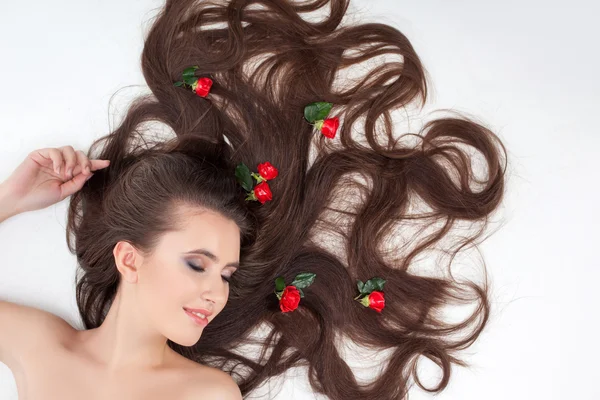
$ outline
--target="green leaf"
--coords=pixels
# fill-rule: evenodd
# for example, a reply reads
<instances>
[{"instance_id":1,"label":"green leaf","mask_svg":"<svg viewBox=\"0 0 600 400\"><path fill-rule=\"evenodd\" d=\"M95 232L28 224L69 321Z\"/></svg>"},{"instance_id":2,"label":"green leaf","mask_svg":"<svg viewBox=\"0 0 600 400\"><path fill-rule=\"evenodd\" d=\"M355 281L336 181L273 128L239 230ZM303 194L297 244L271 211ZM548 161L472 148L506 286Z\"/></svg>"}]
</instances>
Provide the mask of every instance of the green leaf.
<instances>
[{"instance_id":1,"label":"green leaf","mask_svg":"<svg viewBox=\"0 0 600 400\"><path fill-rule=\"evenodd\" d=\"M185 83L181 81L178 81L174 83L174 86L180 87L181 86Z\"/></svg>"},{"instance_id":2,"label":"green leaf","mask_svg":"<svg viewBox=\"0 0 600 400\"><path fill-rule=\"evenodd\" d=\"M283 277L278 277L275 282L276 287L276 291L283 291L285 288L285 281Z\"/></svg>"},{"instance_id":3,"label":"green leaf","mask_svg":"<svg viewBox=\"0 0 600 400\"><path fill-rule=\"evenodd\" d=\"M324 102L315 102L307 105L304 109L304 116L307 121L314 124L315 121L325 119L331 110L332 106L332 103Z\"/></svg>"},{"instance_id":4,"label":"green leaf","mask_svg":"<svg viewBox=\"0 0 600 400\"><path fill-rule=\"evenodd\" d=\"M200 67L196 66L192 66L187 68L183 71L182 76L184 80L187 78L191 78L195 77L195 71Z\"/></svg>"},{"instance_id":5,"label":"green leaf","mask_svg":"<svg viewBox=\"0 0 600 400\"><path fill-rule=\"evenodd\" d=\"M301 288L305 288L309 286L313 283L316 276L316 274L312 273L301 273L296 276L294 280L294 281L290 284L295 286L299 289Z\"/></svg>"},{"instance_id":6,"label":"green leaf","mask_svg":"<svg viewBox=\"0 0 600 400\"><path fill-rule=\"evenodd\" d=\"M240 163L236 168L235 173L236 178L243 188L247 191L252 191L253 187L253 183L250 170L244 163Z\"/></svg>"},{"instance_id":7,"label":"green leaf","mask_svg":"<svg viewBox=\"0 0 600 400\"><path fill-rule=\"evenodd\" d=\"M198 78L194 76L190 77L184 77L183 80L185 83L191 86L198 80Z\"/></svg>"},{"instance_id":8,"label":"green leaf","mask_svg":"<svg viewBox=\"0 0 600 400\"><path fill-rule=\"evenodd\" d=\"M376 289L375 285L372 280L368 280L365 284L363 288L363 294L368 294L375 290Z\"/></svg>"},{"instance_id":9,"label":"green leaf","mask_svg":"<svg viewBox=\"0 0 600 400\"><path fill-rule=\"evenodd\" d=\"M371 279L366 282L363 288L363 292L361 293L368 294L374 291L383 291L383 287L386 281L384 279L375 277Z\"/></svg>"},{"instance_id":10,"label":"green leaf","mask_svg":"<svg viewBox=\"0 0 600 400\"><path fill-rule=\"evenodd\" d=\"M363 293L364 284L360 279L358 282L358 289L359 293Z\"/></svg>"},{"instance_id":11,"label":"green leaf","mask_svg":"<svg viewBox=\"0 0 600 400\"><path fill-rule=\"evenodd\" d=\"M304 294L302 290L298 288L299 294L300 292L300 297L303 298L304 298Z\"/></svg>"},{"instance_id":12,"label":"green leaf","mask_svg":"<svg viewBox=\"0 0 600 400\"><path fill-rule=\"evenodd\" d=\"M386 282L387 281L381 278L372 278L373 282L376 289L377 290L379 291L383 291L383 287Z\"/></svg>"}]
</instances>

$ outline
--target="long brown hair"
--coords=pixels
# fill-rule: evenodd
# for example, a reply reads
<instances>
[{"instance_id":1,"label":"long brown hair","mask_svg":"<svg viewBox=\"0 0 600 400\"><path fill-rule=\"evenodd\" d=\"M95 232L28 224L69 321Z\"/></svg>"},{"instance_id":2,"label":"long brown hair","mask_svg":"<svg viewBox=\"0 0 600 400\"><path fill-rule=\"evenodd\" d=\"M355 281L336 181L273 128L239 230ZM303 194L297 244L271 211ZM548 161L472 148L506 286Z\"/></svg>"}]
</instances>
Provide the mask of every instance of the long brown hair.
<instances>
[{"instance_id":1,"label":"long brown hair","mask_svg":"<svg viewBox=\"0 0 600 400\"><path fill-rule=\"evenodd\" d=\"M198 344L187 348L169 341L169 346L185 357L230 372L245 395L270 378L296 366L307 366L312 389L333 399L399 399L406 396L411 378L423 389L437 393L448 385L452 365L468 365L458 354L476 340L488 322L490 308L487 272L481 282L455 279L449 267L458 252L478 241L503 197L506 150L497 136L483 124L459 114L428 121L419 132L403 136L419 139L412 146L401 142L393 130L391 112L417 102L422 108L427 98L426 71L407 37L394 27L374 22L342 27L349 0L192 1L169 0L159 13L147 35L141 59L144 77L152 93L135 99L119 127L93 144L87 155L111 160L111 167L97 172L70 201L67 238L81 268L77 278L77 302L86 329L100 326L117 291L120 276L114 264L112 249L118 240L127 240L142 249L151 249L160 234L172 228L174 205L181 203L211 208L236 221L241 231L241 266L231 279L229 300L224 310L206 327ZM367 348L389 350L384 368L370 384L360 384L335 344L341 335ZM235 166L242 161L251 168L269 160L281 173L269 183L274 199L264 204L244 201L245 193L234 177ZM478 228L440 247L449 257L446 276L421 276L411 269L423 255L435 249L461 221ZM280 275L289 283L299 272L312 272L317 275L295 312L281 313L273 282ZM304 105L317 101L330 101L341 123L337 138L325 138L303 118ZM357 303L357 281L374 277L385 278L386 307L380 314ZM333 84L339 70L384 54L402 56L402 62L383 62L359 80L344 80L341 88ZM197 76L209 76L214 83L206 99L173 84L191 65L198 65ZM421 384L415 368L421 355L439 365L443 374L438 385L430 389ZM270 332L258 342L263 349L255 359L235 351L240 345L256 343L251 334L264 323ZM457 323L445 320L443 310L451 304L469 304L475 306L466 319ZM469 149L480 152L487 166L485 179L475 174ZM314 23L302 18L301 13L315 11L327 5L331 11L325 19ZM150 139L152 121L166 124L172 137ZM400 245L391 238L408 231L410 225L419 228Z\"/></svg>"}]
</instances>

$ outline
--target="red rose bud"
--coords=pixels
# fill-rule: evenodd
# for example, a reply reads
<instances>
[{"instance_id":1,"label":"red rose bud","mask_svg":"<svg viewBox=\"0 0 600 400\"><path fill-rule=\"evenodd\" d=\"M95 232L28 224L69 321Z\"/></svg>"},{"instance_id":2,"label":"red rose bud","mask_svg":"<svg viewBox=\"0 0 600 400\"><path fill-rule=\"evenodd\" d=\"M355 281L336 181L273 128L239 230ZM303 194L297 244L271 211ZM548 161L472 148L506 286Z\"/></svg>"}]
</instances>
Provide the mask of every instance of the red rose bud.
<instances>
[{"instance_id":1,"label":"red rose bud","mask_svg":"<svg viewBox=\"0 0 600 400\"><path fill-rule=\"evenodd\" d=\"M369 301L369 307L379 312L383 311L382 310L385 306L385 300L384 293L379 291L372 291L368 297Z\"/></svg>"},{"instance_id":2,"label":"red rose bud","mask_svg":"<svg viewBox=\"0 0 600 400\"><path fill-rule=\"evenodd\" d=\"M260 183L254 187L253 192L254 192L254 196L263 204L267 201L273 200L272 199L272 194L268 185L266 181Z\"/></svg>"},{"instance_id":3,"label":"red rose bud","mask_svg":"<svg viewBox=\"0 0 600 400\"><path fill-rule=\"evenodd\" d=\"M324 120L322 124L321 131L323 135L329 138L334 138L336 134L336 132L339 126L339 121L338 117L334 117L332 118L328 118Z\"/></svg>"},{"instance_id":4,"label":"red rose bud","mask_svg":"<svg viewBox=\"0 0 600 400\"><path fill-rule=\"evenodd\" d=\"M193 87L194 90L196 94L202 97L206 97L208 94L213 83L213 82L210 78L204 77L198 79Z\"/></svg>"},{"instance_id":5,"label":"red rose bud","mask_svg":"<svg viewBox=\"0 0 600 400\"><path fill-rule=\"evenodd\" d=\"M279 304L282 312L289 312L295 310L298 306L301 297L298 290L295 286L289 285L291 286L286 286L282 294Z\"/></svg>"},{"instance_id":6,"label":"red rose bud","mask_svg":"<svg viewBox=\"0 0 600 400\"><path fill-rule=\"evenodd\" d=\"M368 295L363 297L359 300L357 299L363 306L371 308L379 312L384 308L385 302L384 293L379 291L373 291Z\"/></svg>"},{"instance_id":7,"label":"red rose bud","mask_svg":"<svg viewBox=\"0 0 600 400\"><path fill-rule=\"evenodd\" d=\"M258 165L258 169L260 176L266 180L270 180L275 178L278 174L278 170L269 162L268 161Z\"/></svg>"}]
</instances>

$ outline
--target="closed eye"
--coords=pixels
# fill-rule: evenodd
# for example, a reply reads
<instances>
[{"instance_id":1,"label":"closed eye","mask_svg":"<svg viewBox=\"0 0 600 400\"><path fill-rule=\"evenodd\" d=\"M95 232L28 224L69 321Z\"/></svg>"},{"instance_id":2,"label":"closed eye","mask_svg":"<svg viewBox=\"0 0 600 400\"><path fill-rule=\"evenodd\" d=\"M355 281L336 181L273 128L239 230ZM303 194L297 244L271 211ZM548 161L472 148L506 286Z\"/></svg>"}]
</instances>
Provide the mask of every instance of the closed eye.
<instances>
[{"instance_id":1,"label":"closed eye","mask_svg":"<svg viewBox=\"0 0 600 400\"><path fill-rule=\"evenodd\" d=\"M205 270L205 269L194 264L188 261L187 264L192 270L199 272L204 272ZM231 283L231 277L223 276L222 275L222 280L223 280L229 283L230 281Z\"/></svg>"}]
</instances>

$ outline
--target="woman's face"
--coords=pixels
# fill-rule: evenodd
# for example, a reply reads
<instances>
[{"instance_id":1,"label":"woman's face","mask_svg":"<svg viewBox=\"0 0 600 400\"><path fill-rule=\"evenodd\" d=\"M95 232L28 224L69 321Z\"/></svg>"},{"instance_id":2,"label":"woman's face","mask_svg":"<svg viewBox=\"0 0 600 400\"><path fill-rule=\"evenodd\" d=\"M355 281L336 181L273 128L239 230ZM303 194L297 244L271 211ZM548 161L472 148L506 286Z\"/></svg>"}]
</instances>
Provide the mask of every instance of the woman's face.
<instances>
[{"instance_id":1,"label":"woman's face","mask_svg":"<svg viewBox=\"0 0 600 400\"><path fill-rule=\"evenodd\" d=\"M200 324L184 309L206 309L211 315L207 316L208 324L224 308L229 296L229 285L227 281L238 267L229 264L238 264L240 251L240 235L238 226L232 221L215 212L182 206L179 210L179 230L163 234L154 252L143 260L143 264L138 271L138 281L136 287L138 304L142 305L144 314L150 319L151 324L165 336L174 342L184 346L191 346L198 341L204 328L204 324Z\"/></svg>"}]
</instances>

